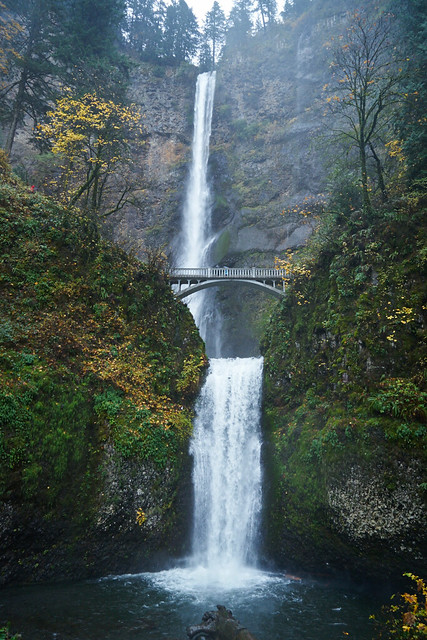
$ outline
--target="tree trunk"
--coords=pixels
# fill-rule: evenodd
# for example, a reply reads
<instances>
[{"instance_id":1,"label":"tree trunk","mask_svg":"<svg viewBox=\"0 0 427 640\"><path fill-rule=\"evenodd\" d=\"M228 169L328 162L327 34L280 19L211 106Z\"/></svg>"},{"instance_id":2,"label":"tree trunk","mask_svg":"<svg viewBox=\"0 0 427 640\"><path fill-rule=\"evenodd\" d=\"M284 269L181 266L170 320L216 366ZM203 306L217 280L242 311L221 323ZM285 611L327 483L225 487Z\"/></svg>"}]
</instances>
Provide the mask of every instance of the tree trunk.
<instances>
[{"instance_id":1,"label":"tree trunk","mask_svg":"<svg viewBox=\"0 0 427 640\"><path fill-rule=\"evenodd\" d=\"M266 29L266 25L264 12L264 8L261 0L259 3L259 6L262 20L263 28L264 32Z\"/></svg>"},{"instance_id":2,"label":"tree trunk","mask_svg":"<svg viewBox=\"0 0 427 640\"><path fill-rule=\"evenodd\" d=\"M5 151L8 156L10 156L14 141L19 121L22 114L22 105L25 93L25 87L27 82L28 72L25 66L22 71L18 86L18 90L14 102L12 114L12 119L6 140L5 147Z\"/></svg>"},{"instance_id":3,"label":"tree trunk","mask_svg":"<svg viewBox=\"0 0 427 640\"><path fill-rule=\"evenodd\" d=\"M361 174L362 188L362 199L363 209L367 212L371 212L371 204L369 195L368 184L367 166L366 157L366 153L365 144L361 142L359 149L360 155Z\"/></svg>"},{"instance_id":4,"label":"tree trunk","mask_svg":"<svg viewBox=\"0 0 427 640\"><path fill-rule=\"evenodd\" d=\"M5 146L6 153L10 155L13 145L18 125L24 110L24 103L26 87L30 75L30 71L35 42L40 38L41 23L40 13L37 2L32 12L25 52L22 58L22 68L18 88L13 107L11 124L8 133Z\"/></svg>"},{"instance_id":5,"label":"tree trunk","mask_svg":"<svg viewBox=\"0 0 427 640\"><path fill-rule=\"evenodd\" d=\"M387 201L388 197L387 192L385 185L382 166L380 158L378 156L372 143L369 143L369 145L371 152L376 164L377 175L378 179L378 183L381 193L381 199L383 203Z\"/></svg>"}]
</instances>

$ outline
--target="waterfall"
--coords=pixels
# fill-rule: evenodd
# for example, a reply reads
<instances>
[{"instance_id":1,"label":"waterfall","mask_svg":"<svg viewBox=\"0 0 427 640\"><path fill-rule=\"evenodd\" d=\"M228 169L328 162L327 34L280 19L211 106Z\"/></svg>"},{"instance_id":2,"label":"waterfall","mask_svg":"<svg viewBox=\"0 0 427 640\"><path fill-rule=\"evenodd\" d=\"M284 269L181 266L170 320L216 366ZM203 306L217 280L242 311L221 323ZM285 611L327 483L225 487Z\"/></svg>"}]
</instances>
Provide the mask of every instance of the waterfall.
<instances>
[{"instance_id":1,"label":"waterfall","mask_svg":"<svg viewBox=\"0 0 427 640\"><path fill-rule=\"evenodd\" d=\"M254 560L253 555L261 503L260 436L260 395L262 368L262 358L211 359L208 376L197 403L193 438L190 450L194 457L195 512L194 517L194 542L193 549L196 560L214 570L220 567L234 569Z\"/></svg>"},{"instance_id":2,"label":"waterfall","mask_svg":"<svg viewBox=\"0 0 427 640\"><path fill-rule=\"evenodd\" d=\"M201 334L206 343L207 352L211 359L209 372L197 403L194 431L190 449L194 460L193 481L195 498L192 566L208 573L208 581L223 580L228 587L241 578L247 565L254 563L254 554L261 503L260 430L260 405L262 366L262 358L220 358L221 352L221 319L216 311L214 293L210 289L190 296L189 306ZM192 146L192 157L183 212L182 228L178 266L185 268L209 266L210 249L214 241L211 217L211 196L208 181L209 146L215 84L215 72L199 74L197 81L194 111L194 130Z\"/></svg>"},{"instance_id":3,"label":"waterfall","mask_svg":"<svg viewBox=\"0 0 427 640\"><path fill-rule=\"evenodd\" d=\"M198 267L207 266L208 252L211 230L211 218L210 211L211 199L207 176L212 115L215 84L215 72L209 72L198 75L194 109L194 126L192 146L192 158L183 214L182 245L180 253L178 267Z\"/></svg>"},{"instance_id":4,"label":"waterfall","mask_svg":"<svg viewBox=\"0 0 427 640\"><path fill-rule=\"evenodd\" d=\"M211 217L211 196L208 179L209 144L210 140L216 73L211 71L199 75L197 79L194 109L194 127L192 145L192 157L183 211L180 250L177 262L179 267L187 268L209 266L209 253L213 240ZM188 304L201 334L206 344L208 353L216 355L220 352L219 334L217 330L221 323L215 308L213 292L204 291L190 297Z\"/></svg>"}]
</instances>

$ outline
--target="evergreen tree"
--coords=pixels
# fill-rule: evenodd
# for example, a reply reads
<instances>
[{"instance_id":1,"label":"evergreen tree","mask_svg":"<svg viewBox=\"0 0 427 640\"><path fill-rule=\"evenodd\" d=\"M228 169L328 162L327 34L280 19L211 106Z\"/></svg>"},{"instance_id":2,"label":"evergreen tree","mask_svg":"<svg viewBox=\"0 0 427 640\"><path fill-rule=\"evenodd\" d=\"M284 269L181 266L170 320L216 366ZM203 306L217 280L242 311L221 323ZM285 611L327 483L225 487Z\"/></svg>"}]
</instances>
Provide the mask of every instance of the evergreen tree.
<instances>
[{"instance_id":1,"label":"evergreen tree","mask_svg":"<svg viewBox=\"0 0 427 640\"><path fill-rule=\"evenodd\" d=\"M205 72L211 70L212 66L212 62L211 49L209 44L204 34L202 34L201 38L201 42L199 52L199 68L201 72Z\"/></svg>"},{"instance_id":2,"label":"evergreen tree","mask_svg":"<svg viewBox=\"0 0 427 640\"><path fill-rule=\"evenodd\" d=\"M164 46L167 57L171 57L177 62L181 62L185 60L189 60L196 54L199 41L199 33L197 21L193 12L188 6L185 0L179 0L173 2L166 10L166 15L164 29Z\"/></svg>"},{"instance_id":3,"label":"evergreen tree","mask_svg":"<svg viewBox=\"0 0 427 640\"><path fill-rule=\"evenodd\" d=\"M123 100L128 74L128 64L124 57L120 55L118 45L121 37L120 29L125 11L125 0L55 0L61 8L61 29L57 35L57 56L67 71L64 77L64 83L70 86L78 87L81 93L90 90L96 90L100 96Z\"/></svg>"},{"instance_id":4,"label":"evergreen tree","mask_svg":"<svg viewBox=\"0 0 427 640\"><path fill-rule=\"evenodd\" d=\"M276 0L256 0L256 8L261 18L262 27L265 30L268 24L275 22L277 11L277 4Z\"/></svg>"},{"instance_id":5,"label":"evergreen tree","mask_svg":"<svg viewBox=\"0 0 427 640\"><path fill-rule=\"evenodd\" d=\"M226 22L224 13L216 0L215 0L211 10L206 15L204 29L204 40L209 44L211 53L211 67L214 68L219 54L220 48L223 43L226 29Z\"/></svg>"},{"instance_id":6,"label":"evergreen tree","mask_svg":"<svg viewBox=\"0 0 427 640\"><path fill-rule=\"evenodd\" d=\"M226 38L228 44L237 44L244 41L250 34L253 26L251 17L252 5L253 4L252 0L235 0L227 22L227 33Z\"/></svg>"},{"instance_id":7,"label":"evergreen tree","mask_svg":"<svg viewBox=\"0 0 427 640\"><path fill-rule=\"evenodd\" d=\"M9 11L21 28L13 32L13 41L6 54L5 74L0 87L0 117L7 131L4 146L6 153L10 154L18 127L28 115L35 124L45 112L49 101L54 98L56 69L55 62L56 54L54 42L54 31L56 26L55 13L55 2L50 0L10 0L4 10Z\"/></svg>"},{"instance_id":8,"label":"evergreen tree","mask_svg":"<svg viewBox=\"0 0 427 640\"><path fill-rule=\"evenodd\" d=\"M119 27L125 12L125 0L57 0L62 4L64 25L63 30L63 54L65 58L68 54L71 60L74 55L87 59L95 57L109 59L114 56L119 35Z\"/></svg>"},{"instance_id":9,"label":"evergreen tree","mask_svg":"<svg viewBox=\"0 0 427 640\"><path fill-rule=\"evenodd\" d=\"M12 58L16 57L18 53L14 47L17 39L17 35L21 32L22 28L20 24L12 15L5 5L0 0L0 86L3 80L7 77Z\"/></svg>"},{"instance_id":10,"label":"evergreen tree","mask_svg":"<svg viewBox=\"0 0 427 640\"><path fill-rule=\"evenodd\" d=\"M401 39L406 52L406 65L404 77L405 78L403 92L405 98L397 125L398 134L402 141L402 148L408 167L409 177L414 178L427 175L427 129L425 116L427 112L427 17L424 0L393 0L391 8L399 20L400 33L396 34L398 38L403 30L404 35Z\"/></svg>"},{"instance_id":11,"label":"evergreen tree","mask_svg":"<svg viewBox=\"0 0 427 640\"><path fill-rule=\"evenodd\" d=\"M143 0L130 0L127 4L127 11L124 26L125 36L128 47L139 58L145 60L152 60L160 58L163 53L163 26L166 10L163 1Z\"/></svg>"}]
</instances>

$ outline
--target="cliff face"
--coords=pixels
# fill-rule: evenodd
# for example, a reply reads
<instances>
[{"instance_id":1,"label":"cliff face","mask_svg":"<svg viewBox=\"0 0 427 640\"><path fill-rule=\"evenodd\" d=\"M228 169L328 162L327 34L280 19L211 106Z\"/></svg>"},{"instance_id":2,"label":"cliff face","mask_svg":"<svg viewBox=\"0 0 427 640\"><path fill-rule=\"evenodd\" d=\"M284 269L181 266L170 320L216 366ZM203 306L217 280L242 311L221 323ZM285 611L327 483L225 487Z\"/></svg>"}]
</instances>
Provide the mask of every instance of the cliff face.
<instances>
[{"instance_id":1,"label":"cliff face","mask_svg":"<svg viewBox=\"0 0 427 640\"><path fill-rule=\"evenodd\" d=\"M324 180L324 172L313 144L313 137L320 125L313 103L319 94L325 70L315 53L316 42L308 34L298 36L279 25L267 41L262 33L243 51L229 51L221 64L218 75L211 158L216 198L214 216L219 233L227 233L229 246L219 244L216 258L241 264L252 260L251 254L257 254L256 262L272 264L275 256L284 250L304 244L312 229L309 219L305 221L295 212L285 220L280 215L284 209L296 209L307 198L317 198Z\"/></svg>"},{"instance_id":2,"label":"cliff face","mask_svg":"<svg viewBox=\"0 0 427 640\"><path fill-rule=\"evenodd\" d=\"M217 72L209 167L212 186L214 227L218 237L211 257L214 263L244 264L255 260L260 265L271 265L275 254L304 244L312 229L310 216L303 219L297 209L309 198L312 204L325 187L325 170L314 142L315 137L325 124L316 103L328 72L324 50L325 28L308 23L297 28L279 24L267 36L260 34L238 49L226 50ZM135 160L141 175L143 212L130 211L124 215L117 215L111 225L113 237L126 247L167 243L171 255L176 244L190 156L195 85L197 73L193 67L166 68L143 65L134 72L131 99L141 106L148 134L147 151ZM280 214L285 209L290 210L285 222Z\"/></svg>"},{"instance_id":3,"label":"cliff face","mask_svg":"<svg viewBox=\"0 0 427 640\"><path fill-rule=\"evenodd\" d=\"M144 124L147 135L147 144L141 154L134 157L133 173L140 188L138 195L139 207L128 207L124 213L113 216L108 225L109 235L126 250L134 252L138 257L143 257L145 248L172 247L180 228L180 218L187 174L187 168L191 153L192 125L195 85L198 71L190 65L177 68L145 64L141 64L134 72L130 89L129 98L140 107L144 117Z\"/></svg>"}]
</instances>

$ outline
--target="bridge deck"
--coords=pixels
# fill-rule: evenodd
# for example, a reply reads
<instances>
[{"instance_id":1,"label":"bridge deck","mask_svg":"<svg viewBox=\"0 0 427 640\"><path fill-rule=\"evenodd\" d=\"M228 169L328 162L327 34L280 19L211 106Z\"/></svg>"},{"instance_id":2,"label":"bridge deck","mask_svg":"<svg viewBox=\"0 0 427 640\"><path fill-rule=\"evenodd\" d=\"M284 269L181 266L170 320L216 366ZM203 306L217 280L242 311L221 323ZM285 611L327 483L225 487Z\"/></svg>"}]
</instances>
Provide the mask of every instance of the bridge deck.
<instances>
[{"instance_id":1,"label":"bridge deck","mask_svg":"<svg viewBox=\"0 0 427 640\"><path fill-rule=\"evenodd\" d=\"M205 267L201 268L179 268L169 270L169 280L172 285L177 285L178 288L176 292L177 297L182 298L186 297L203 289L220 284L230 284L234 282L245 283L254 286L259 287L264 290L275 296L282 296L285 292L285 278L289 277L286 271L274 268L268 269L252 267L242 268L216 267ZM188 285L182 290L182 284Z\"/></svg>"},{"instance_id":2,"label":"bridge deck","mask_svg":"<svg viewBox=\"0 0 427 640\"><path fill-rule=\"evenodd\" d=\"M193 280L201 282L205 280L211 280L218 279L222 280L227 279L245 280L270 281L277 282L288 276L287 272L283 269L267 268L268 269L254 267L240 268L216 267L206 267L204 268L175 268L169 270L169 277L172 284L178 284L179 282Z\"/></svg>"}]
</instances>

